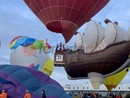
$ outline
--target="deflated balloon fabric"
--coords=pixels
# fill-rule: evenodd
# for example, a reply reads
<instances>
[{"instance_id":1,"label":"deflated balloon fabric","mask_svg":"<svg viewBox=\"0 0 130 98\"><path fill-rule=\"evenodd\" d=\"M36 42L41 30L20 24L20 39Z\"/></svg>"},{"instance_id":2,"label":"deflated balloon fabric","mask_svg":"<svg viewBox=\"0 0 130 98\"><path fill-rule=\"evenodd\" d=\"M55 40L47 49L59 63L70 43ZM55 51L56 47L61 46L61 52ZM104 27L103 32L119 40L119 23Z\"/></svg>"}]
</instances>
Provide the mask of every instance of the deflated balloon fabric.
<instances>
[{"instance_id":1,"label":"deflated balloon fabric","mask_svg":"<svg viewBox=\"0 0 130 98\"><path fill-rule=\"evenodd\" d=\"M52 79L50 77L43 73L39 71L29 68L21 66L15 65L10 65L2 64L4 65L0 65L0 90L6 90L8 94L8 98L23 98L26 90L29 90L32 95L32 98L40 98L42 97L41 92L43 89L44 91L45 89L47 98L72 98L71 96L67 95L62 87L59 83Z\"/></svg>"}]
</instances>

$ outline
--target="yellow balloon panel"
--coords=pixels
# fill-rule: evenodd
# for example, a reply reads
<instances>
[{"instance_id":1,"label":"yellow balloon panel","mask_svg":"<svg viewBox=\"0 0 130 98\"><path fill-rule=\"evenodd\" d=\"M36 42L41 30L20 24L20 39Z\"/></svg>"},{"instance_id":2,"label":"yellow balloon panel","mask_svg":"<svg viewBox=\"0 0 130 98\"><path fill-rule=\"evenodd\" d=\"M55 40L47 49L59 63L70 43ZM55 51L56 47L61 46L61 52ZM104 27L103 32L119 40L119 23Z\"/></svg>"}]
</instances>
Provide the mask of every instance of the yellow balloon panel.
<instances>
[{"instance_id":1,"label":"yellow balloon panel","mask_svg":"<svg viewBox=\"0 0 130 98\"><path fill-rule=\"evenodd\" d=\"M129 67L127 68L126 68L123 70L111 76L107 77L104 81L104 85L107 87L108 91L110 91L118 85L126 75L126 74L129 72L125 70L130 69L130 67Z\"/></svg>"},{"instance_id":2,"label":"yellow balloon panel","mask_svg":"<svg viewBox=\"0 0 130 98\"><path fill-rule=\"evenodd\" d=\"M54 64L52 59L50 58L49 58L44 65L42 72L48 75L49 77L51 75L54 69Z\"/></svg>"}]
</instances>

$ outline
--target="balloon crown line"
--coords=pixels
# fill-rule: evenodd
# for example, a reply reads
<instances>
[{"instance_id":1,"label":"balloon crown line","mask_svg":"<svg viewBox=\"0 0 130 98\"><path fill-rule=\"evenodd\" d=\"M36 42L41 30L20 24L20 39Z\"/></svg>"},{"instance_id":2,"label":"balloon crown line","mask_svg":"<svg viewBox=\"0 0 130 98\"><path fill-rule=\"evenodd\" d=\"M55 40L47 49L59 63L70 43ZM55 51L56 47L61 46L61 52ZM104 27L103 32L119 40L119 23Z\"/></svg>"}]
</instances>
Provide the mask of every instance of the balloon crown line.
<instances>
[{"instance_id":1,"label":"balloon crown line","mask_svg":"<svg viewBox=\"0 0 130 98\"><path fill-rule=\"evenodd\" d=\"M9 49L15 49L19 47L20 46L33 48L31 49L44 49L44 50L48 48L49 49L52 47L47 43L47 39L46 41L42 40L38 40L33 38L23 37L25 36L18 36L20 37L15 37L11 42L9 47L11 48Z\"/></svg>"}]
</instances>

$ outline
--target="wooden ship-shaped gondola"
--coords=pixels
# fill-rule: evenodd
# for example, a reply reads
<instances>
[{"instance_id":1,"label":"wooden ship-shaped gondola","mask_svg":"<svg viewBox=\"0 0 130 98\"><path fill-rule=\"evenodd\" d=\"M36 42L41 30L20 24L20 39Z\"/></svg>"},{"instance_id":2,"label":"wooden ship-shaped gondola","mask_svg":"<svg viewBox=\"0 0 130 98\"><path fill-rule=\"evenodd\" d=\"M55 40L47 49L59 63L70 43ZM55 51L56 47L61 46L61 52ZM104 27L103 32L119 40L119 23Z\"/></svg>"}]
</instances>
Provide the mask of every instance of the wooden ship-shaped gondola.
<instances>
[{"instance_id":1,"label":"wooden ship-shaped gondola","mask_svg":"<svg viewBox=\"0 0 130 98\"><path fill-rule=\"evenodd\" d=\"M74 51L67 49L64 53L64 55L65 69L68 75L73 78L84 78L88 77L87 75L91 72L95 72L100 73L107 76L113 74L117 72L116 70L120 69L119 71L123 70L123 68L127 67L127 63L128 65L130 63L130 60L129 63L128 62L130 51L130 41L123 41L119 42L112 44L108 46L104 49L100 51L98 51L91 53L85 53L84 50L80 49L76 51ZM114 73L112 73L113 71Z\"/></svg>"},{"instance_id":2,"label":"wooden ship-shaped gondola","mask_svg":"<svg viewBox=\"0 0 130 98\"><path fill-rule=\"evenodd\" d=\"M77 49L75 50L68 49L64 49L61 55L63 56L62 62L64 62L64 66L67 73L69 79L83 79L95 77L100 77L100 79L96 81L99 82L103 82L104 78L115 74L123 70L123 69L128 67L130 63L129 55L130 53L130 43L129 34L130 32L127 32L128 34L125 35L124 33L122 29L118 26L117 22L114 22L114 23L108 20L105 20L106 24L107 22L107 26L108 27L104 28L99 24L97 22L93 21L90 22L86 32L82 35L81 34L77 34L78 38L77 36L75 43L77 44ZM106 41L105 45L101 48L103 49L97 49L100 47L104 44L104 41ZM83 46L88 45L87 49ZM95 40L91 42L88 42L92 40ZM108 34L104 34L104 32L106 33ZM92 32L93 34L90 33ZM124 35L126 36L125 38ZM92 45L91 47L89 46ZM87 35L86 33L87 31Z\"/></svg>"},{"instance_id":3,"label":"wooden ship-shaped gondola","mask_svg":"<svg viewBox=\"0 0 130 98\"><path fill-rule=\"evenodd\" d=\"M105 22L108 25L106 26L108 27L104 28L98 23L94 21L92 21L90 22L84 35L78 35L81 37L76 38L77 42L76 42L78 47L81 46L85 47L85 45L89 45L88 46L87 48L79 48L75 51L71 50L68 49L64 51L64 55L65 69L70 78L84 78L88 77L88 74L92 72L94 72L99 73L105 76L108 76L116 73L122 70L129 65L130 61L129 62L130 46L130 42L128 38L129 36L129 32L126 33L128 33L125 38L124 36L125 34L123 30L119 27L117 22L112 22L108 19L106 19ZM104 39L106 42L106 44L104 48L102 49L97 49L96 51L96 48L104 43ZM89 49L87 49L91 44L92 47L92 45L94 46ZM91 40L96 40L93 42L91 42ZM79 43L80 39L81 41L79 45ZM103 33L105 32L106 34ZM85 52L88 51L90 52Z\"/></svg>"}]
</instances>

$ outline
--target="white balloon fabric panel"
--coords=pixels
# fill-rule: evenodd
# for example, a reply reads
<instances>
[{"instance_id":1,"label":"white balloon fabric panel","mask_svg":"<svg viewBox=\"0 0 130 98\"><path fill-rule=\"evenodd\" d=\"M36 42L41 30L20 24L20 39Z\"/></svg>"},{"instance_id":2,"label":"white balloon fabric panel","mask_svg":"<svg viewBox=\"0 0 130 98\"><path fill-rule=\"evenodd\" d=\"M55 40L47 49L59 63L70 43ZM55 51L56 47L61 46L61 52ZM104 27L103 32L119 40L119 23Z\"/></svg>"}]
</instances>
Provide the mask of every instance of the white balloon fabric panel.
<instances>
[{"instance_id":1,"label":"white balloon fabric panel","mask_svg":"<svg viewBox=\"0 0 130 98\"><path fill-rule=\"evenodd\" d=\"M107 45L117 42L124 40L124 33L125 31L120 27L114 23L110 22L109 22L106 27L105 32L105 40L104 38L106 45Z\"/></svg>"},{"instance_id":2,"label":"white balloon fabric panel","mask_svg":"<svg viewBox=\"0 0 130 98\"><path fill-rule=\"evenodd\" d=\"M90 21L88 24L88 26L86 28L83 38L83 45L85 49L85 52L89 53L90 52L94 51L94 50L98 45L104 37L104 28L98 23L94 21Z\"/></svg>"},{"instance_id":3,"label":"white balloon fabric panel","mask_svg":"<svg viewBox=\"0 0 130 98\"><path fill-rule=\"evenodd\" d=\"M42 71L44 63L46 62L49 57L48 54L47 54L43 52L40 53L39 51L41 50L36 50L37 53L36 54L31 56L27 56L24 52L24 48L23 50L24 47L20 46L18 48L14 49L11 50L10 59L10 64L15 65L21 65L27 67L28 67L32 64L37 65L39 65L39 70L41 70Z\"/></svg>"},{"instance_id":4,"label":"white balloon fabric panel","mask_svg":"<svg viewBox=\"0 0 130 98\"><path fill-rule=\"evenodd\" d=\"M83 36L79 33L75 35L75 39L74 44L75 50L76 50L82 47L83 45Z\"/></svg>"}]
</instances>

